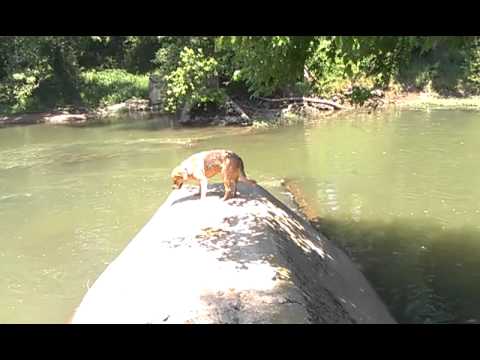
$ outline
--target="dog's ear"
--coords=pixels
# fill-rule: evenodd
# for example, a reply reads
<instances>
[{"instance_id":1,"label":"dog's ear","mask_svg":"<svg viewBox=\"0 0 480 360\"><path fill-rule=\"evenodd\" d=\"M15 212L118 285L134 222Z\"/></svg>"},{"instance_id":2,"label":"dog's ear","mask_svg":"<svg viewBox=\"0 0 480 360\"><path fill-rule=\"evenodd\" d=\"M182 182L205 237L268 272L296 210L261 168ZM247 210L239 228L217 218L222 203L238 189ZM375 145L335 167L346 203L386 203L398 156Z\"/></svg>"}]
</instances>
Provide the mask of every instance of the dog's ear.
<instances>
[{"instance_id":1,"label":"dog's ear","mask_svg":"<svg viewBox=\"0 0 480 360\"><path fill-rule=\"evenodd\" d=\"M170 173L171 178L176 178L174 177L178 176L178 167L176 167L171 171L171 175Z\"/></svg>"}]
</instances>

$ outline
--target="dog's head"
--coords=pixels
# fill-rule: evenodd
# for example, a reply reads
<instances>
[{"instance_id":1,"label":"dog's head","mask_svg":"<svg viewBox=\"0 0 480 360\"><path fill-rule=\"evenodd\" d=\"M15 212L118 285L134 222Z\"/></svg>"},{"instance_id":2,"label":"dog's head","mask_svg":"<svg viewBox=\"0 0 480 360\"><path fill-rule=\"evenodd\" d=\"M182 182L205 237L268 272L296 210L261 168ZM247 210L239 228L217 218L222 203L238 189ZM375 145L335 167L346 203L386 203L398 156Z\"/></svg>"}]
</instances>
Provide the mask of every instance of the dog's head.
<instances>
[{"instance_id":1,"label":"dog's head","mask_svg":"<svg viewBox=\"0 0 480 360\"><path fill-rule=\"evenodd\" d=\"M171 177L173 182L172 189L179 189L183 186L184 180L185 182L188 178L188 174L187 169L179 166L172 170Z\"/></svg>"}]
</instances>

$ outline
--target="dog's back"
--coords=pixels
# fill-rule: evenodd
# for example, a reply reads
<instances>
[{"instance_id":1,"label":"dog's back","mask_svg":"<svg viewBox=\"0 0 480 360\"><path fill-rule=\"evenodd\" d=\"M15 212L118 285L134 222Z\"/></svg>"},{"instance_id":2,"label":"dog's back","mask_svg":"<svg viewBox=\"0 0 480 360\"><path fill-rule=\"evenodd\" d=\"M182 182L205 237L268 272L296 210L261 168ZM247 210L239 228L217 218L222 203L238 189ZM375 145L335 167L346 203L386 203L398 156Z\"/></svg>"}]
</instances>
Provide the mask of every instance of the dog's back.
<instances>
[{"instance_id":1,"label":"dog's back","mask_svg":"<svg viewBox=\"0 0 480 360\"><path fill-rule=\"evenodd\" d=\"M216 149L218 150L205 151L199 154L204 158L204 162L205 170L206 170L213 167L222 168L224 164L226 159L230 157L235 156L235 154L231 151L220 149Z\"/></svg>"}]
</instances>

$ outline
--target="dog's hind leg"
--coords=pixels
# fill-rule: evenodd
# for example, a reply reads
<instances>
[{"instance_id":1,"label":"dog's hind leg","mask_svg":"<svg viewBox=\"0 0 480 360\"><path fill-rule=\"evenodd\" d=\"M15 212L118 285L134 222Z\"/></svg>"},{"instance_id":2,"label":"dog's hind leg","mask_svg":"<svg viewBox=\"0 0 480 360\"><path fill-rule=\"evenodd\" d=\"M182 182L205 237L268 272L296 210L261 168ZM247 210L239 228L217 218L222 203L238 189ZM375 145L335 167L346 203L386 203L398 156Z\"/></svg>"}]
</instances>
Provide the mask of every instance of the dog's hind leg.
<instances>
[{"instance_id":1,"label":"dog's hind leg","mask_svg":"<svg viewBox=\"0 0 480 360\"><path fill-rule=\"evenodd\" d=\"M227 179L224 183L225 190L225 194L224 195L223 200L227 200L233 197L231 184Z\"/></svg>"},{"instance_id":2,"label":"dog's hind leg","mask_svg":"<svg viewBox=\"0 0 480 360\"><path fill-rule=\"evenodd\" d=\"M224 179L225 194L223 200L227 200L231 198L235 198L237 189L236 182L235 180L228 179L226 176Z\"/></svg>"},{"instance_id":3,"label":"dog's hind leg","mask_svg":"<svg viewBox=\"0 0 480 360\"><path fill-rule=\"evenodd\" d=\"M193 195L196 196L198 195L200 198L201 196L202 191L201 182L199 181L196 182L198 186L198 192Z\"/></svg>"}]
</instances>

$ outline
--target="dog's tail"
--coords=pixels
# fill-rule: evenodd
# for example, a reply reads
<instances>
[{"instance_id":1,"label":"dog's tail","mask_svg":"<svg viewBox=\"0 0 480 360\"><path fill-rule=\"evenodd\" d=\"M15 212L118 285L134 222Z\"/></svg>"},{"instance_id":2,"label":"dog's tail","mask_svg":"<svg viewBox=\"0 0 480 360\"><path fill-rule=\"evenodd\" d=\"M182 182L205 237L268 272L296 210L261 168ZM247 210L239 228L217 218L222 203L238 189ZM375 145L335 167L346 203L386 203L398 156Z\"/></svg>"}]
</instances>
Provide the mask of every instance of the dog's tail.
<instances>
[{"instance_id":1,"label":"dog's tail","mask_svg":"<svg viewBox=\"0 0 480 360\"><path fill-rule=\"evenodd\" d=\"M253 186L257 184L257 183L255 180L247 178L247 176L245 173L243 160L240 158L239 157L240 165L240 172L239 181L241 181L249 184Z\"/></svg>"}]
</instances>

